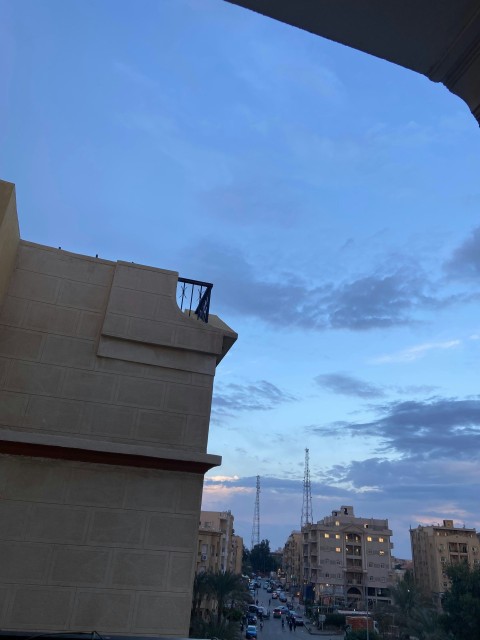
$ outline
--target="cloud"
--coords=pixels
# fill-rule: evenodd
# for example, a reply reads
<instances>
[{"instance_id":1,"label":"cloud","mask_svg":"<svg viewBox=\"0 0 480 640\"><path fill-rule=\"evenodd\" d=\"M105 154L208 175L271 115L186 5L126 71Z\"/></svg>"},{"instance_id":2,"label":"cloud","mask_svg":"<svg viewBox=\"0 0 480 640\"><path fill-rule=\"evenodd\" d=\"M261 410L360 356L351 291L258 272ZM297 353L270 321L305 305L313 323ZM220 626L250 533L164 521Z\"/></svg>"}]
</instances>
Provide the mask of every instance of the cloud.
<instances>
[{"instance_id":1,"label":"cloud","mask_svg":"<svg viewBox=\"0 0 480 640\"><path fill-rule=\"evenodd\" d=\"M368 437L376 439L378 453L400 455L412 461L436 460L453 458L463 460L477 459L480 445L480 399L433 398L425 401L392 402L376 408L381 415L377 420L362 423L344 422L340 425L316 428L312 430L320 435L327 433L331 436L337 430L339 434L354 437Z\"/></svg>"},{"instance_id":2,"label":"cloud","mask_svg":"<svg viewBox=\"0 0 480 640\"><path fill-rule=\"evenodd\" d=\"M444 267L448 275L452 277L465 278L469 279L472 278L477 279L480 275L480 227L473 229L469 237L458 247L454 251L450 259L445 263Z\"/></svg>"},{"instance_id":3,"label":"cloud","mask_svg":"<svg viewBox=\"0 0 480 640\"><path fill-rule=\"evenodd\" d=\"M245 384L234 383L220 384L215 387L212 404L212 412L217 418L223 416L232 416L239 413L247 411L264 411L271 410L284 403L291 402L297 400L294 396L280 389L275 385L265 380L262 380L255 383Z\"/></svg>"},{"instance_id":4,"label":"cloud","mask_svg":"<svg viewBox=\"0 0 480 640\"><path fill-rule=\"evenodd\" d=\"M347 374L337 373L331 373L329 374L323 374L319 375L315 378L315 382L321 387L340 395L353 396L367 399L384 397L385 393L382 388L356 378Z\"/></svg>"},{"instance_id":5,"label":"cloud","mask_svg":"<svg viewBox=\"0 0 480 640\"><path fill-rule=\"evenodd\" d=\"M461 345L461 341L456 339L442 342L426 343L420 344L392 354L388 354L372 359L372 362L376 364L390 363L413 362L425 356L428 352L438 350L448 350L457 347Z\"/></svg>"},{"instance_id":6,"label":"cloud","mask_svg":"<svg viewBox=\"0 0 480 640\"><path fill-rule=\"evenodd\" d=\"M293 272L269 273L267 277L255 271L242 252L211 243L205 243L204 248L210 258L203 266L203 280L214 282L214 304L220 304L225 311L260 319L276 328L293 327L316 330L341 329L356 331L411 325L418 322L414 314L422 309L436 307L440 302L428 295L429 283L417 268L398 268L389 273L377 273L340 282L324 281L316 284Z\"/></svg>"}]
</instances>

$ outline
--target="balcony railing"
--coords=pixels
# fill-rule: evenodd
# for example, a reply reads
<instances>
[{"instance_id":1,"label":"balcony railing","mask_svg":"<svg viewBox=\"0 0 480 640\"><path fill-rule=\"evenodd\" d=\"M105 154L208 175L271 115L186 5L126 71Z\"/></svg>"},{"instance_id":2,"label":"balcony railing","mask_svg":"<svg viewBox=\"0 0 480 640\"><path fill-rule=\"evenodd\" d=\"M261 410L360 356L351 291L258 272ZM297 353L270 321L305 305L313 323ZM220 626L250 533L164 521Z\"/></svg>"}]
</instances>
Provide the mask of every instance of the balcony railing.
<instances>
[{"instance_id":1,"label":"balcony railing","mask_svg":"<svg viewBox=\"0 0 480 640\"><path fill-rule=\"evenodd\" d=\"M177 303L182 311L188 311L188 315L196 315L199 320L208 323L210 303L211 291L214 284L179 277L177 287Z\"/></svg>"}]
</instances>

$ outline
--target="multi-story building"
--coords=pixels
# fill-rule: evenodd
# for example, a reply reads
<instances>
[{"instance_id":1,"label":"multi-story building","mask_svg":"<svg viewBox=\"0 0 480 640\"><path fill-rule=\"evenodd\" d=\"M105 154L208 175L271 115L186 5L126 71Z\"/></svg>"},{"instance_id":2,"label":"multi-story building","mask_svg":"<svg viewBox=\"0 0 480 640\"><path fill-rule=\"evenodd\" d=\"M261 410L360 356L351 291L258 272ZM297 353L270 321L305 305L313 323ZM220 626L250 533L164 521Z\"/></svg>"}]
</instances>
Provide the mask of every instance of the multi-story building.
<instances>
[{"instance_id":1,"label":"multi-story building","mask_svg":"<svg viewBox=\"0 0 480 640\"><path fill-rule=\"evenodd\" d=\"M284 547L282 568L286 578L286 585L288 588L297 587L303 583L303 554L302 533L298 531L294 531L289 536Z\"/></svg>"},{"instance_id":2,"label":"multi-story building","mask_svg":"<svg viewBox=\"0 0 480 640\"><path fill-rule=\"evenodd\" d=\"M204 537L210 532L216 532L220 533L218 548L214 545L215 551L217 555L217 559L206 557L205 562L216 566L216 570L223 572L228 571L235 572L235 566L234 541L233 539L234 531L233 527L234 517L230 511L219 512L209 511L201 511L200 517L199 534L199 542L200 540L200 533ZM197 553L197 566L202 568L202 559L205 554L199 547ZM198 563L200 558L200 565Z\"/></svg>"},{"instance_id":3,"label":"multi-story building","mask_svg":"<svg viewBox=\"0 0 480 640\"><path fill-rule=\"evenodd\" d=\"M217 365L237 337L219 318L207 314L205 288L196 310L182 311L176 301L192 283L177 273L143 265L75 254L20 239L14 185L0 180L0 602L0 627L3 631L33 635L48 632L98 632L105 635L187 637L204 473L222 460L207 453L207 446L213 382Z\"/></svg>"},{"instance_id":4,"label":"multi-story building","mask_svg":"<svg viewBox=\"0 0 480 640\"><path fill-rule=\"evenodd\" d=\"M232 564L234 573L240 575L242 574L243 553L244 545L242 537L234 534L232 538L232 547L233 559Z\"/></svg>"},{"instance_id":5,"label":"multi-story building","mask_svg":"<svg viewBox=\"0 0 480 640\"><path fill-rule=\"evenodd\" d=\"M372 605L379 602L388 602L390 598L389 589L393 581L391 563L392 533L388 526L388 520L356 517L352 506L343 506L338 510L332 511L332 515L325 518L315 524L310 524L302 528L303 544L304 583L314 594L315 600L326 605L337 603L347 607Z\"/></svg>"},{"instance_id":6,"label":"multi-story building","mask_svg":"<svg viewBox=\"0 0 480 640\"><path fill-rule=\"evenodd\" d=\"M424 526L420 525L415 529L410 530L414 575L415 581L421 591L437 603L441 602L441 596L449 588L449 581L445 572L446 566L465 563L472 567L480 566L480 547L475 528L455 527L452 520L443 520L443 524Z\"/></svg>"}]
</instances>

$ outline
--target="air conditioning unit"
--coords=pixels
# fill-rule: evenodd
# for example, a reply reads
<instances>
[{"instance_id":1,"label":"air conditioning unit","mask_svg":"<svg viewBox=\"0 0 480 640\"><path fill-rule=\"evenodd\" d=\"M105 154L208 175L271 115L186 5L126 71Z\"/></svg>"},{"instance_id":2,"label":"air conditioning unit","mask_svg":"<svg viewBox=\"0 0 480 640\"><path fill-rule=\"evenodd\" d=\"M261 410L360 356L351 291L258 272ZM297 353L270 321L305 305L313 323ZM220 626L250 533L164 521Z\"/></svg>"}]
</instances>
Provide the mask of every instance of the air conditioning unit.
<instances>
[{"instance_id":1,"label":"air conditioning unit","mask_svg":"<svg viewBox=\"0 0 480 640\"><path fill-rule=\"evenodd\" d=\"M206 561L207 559L207 555L205 554L201 554L201 561Z\"/></svg>"}]
</instances>

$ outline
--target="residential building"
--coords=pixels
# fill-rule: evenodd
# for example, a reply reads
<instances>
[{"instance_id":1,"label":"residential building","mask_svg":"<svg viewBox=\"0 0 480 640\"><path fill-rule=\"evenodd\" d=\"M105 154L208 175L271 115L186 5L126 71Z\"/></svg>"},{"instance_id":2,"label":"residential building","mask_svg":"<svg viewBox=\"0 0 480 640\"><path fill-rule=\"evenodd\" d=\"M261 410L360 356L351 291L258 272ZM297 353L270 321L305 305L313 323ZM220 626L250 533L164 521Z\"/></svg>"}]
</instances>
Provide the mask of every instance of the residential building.
<instances>
[{"instance_id":1,"label":"residential building","mask_svg":"<svg viewBox=\"0 0 480 640\"><path fill-rule=\"evenodd\" d=\"M442 595L449 587L449 581L445 572L447 566L466 562L471 568L480 566L480 547L475 528L454 527L453 520L443 520L443 525L420 525L416 528L410 530L414 575L415 581L421 591L427 596L432 598L436 603L440 603Z\"/></svg>"},{"instance_id":2,"label":"residential building","mask_svg":"<svg viewBox=\"0 0 480 640\"><path fill-rule=\"evenodd\" d=\"M243 537L234 534L232 538L232 547L233 559L232 564L234 573L242 576L243 553L244 545L243 541Z\"/></svg>"},{"instance_id":3,"label":"residential building","mask_svg":"<svg viewBox=\"0 0 480 640\"><path fill-rule=\"evenodd\" d=\"M14 185L0 180L0 497L0 629L32 635L48 632L97 632L102 635L187 637L188 633L204 472L221 463L220 457L206 453L213 382L216 367L237 337L217 316L207 315L205 287L197 310L181 311L176 302L178 287L204 285L180 278L176 272L131 263L75 254L20 239Z\"/></svg>"},{"instance_id":4,"label":"residential building","mask_svg":"<svg viewBox=\"0 0 480 640\"><path fill-rule=\"evenodd\" d=\"M390 589L393 579L391 564L392 533L388 526L388 520L382 519L355 517L353 506L343 506L339 509L332 511L332 515L324 518L316 523L302 527L303 547L304 583L320 604L330 605L337 604L348 607L364 607L368 604L390 601Z\"/></svg>"},{"instance_id":5,"label":"residential building","mask_svg":"<svg viewBox=\"0 0 480 640\"><path fill-rule=\"evenodd\" d=\"M223 572L228 571L234 572L235 564L233 541L234 530L233 525L234 521L234 517L230 511L217 512L211 511L201 511L199 530L204 535L210 532L219 532L220 534L218 550L216 548L217 557L215 562L213 558L207 558L207 561L217 566L216 570ZM198 551L197 558L199 553L201 559L205 554Z\"/></svg>"},{"instance_id":6,"label":"residential building","mask_svg":"<svg viewBox=\"0 0 480 640\"><path fill-rule=\"evenodd\" d=\"M284 547L282 569L286 577L286 585L289 589L296 588L303 584L303 554L302 533L299 531L294 531L289 536Z\"/></svg>"}]
</instances>

